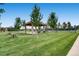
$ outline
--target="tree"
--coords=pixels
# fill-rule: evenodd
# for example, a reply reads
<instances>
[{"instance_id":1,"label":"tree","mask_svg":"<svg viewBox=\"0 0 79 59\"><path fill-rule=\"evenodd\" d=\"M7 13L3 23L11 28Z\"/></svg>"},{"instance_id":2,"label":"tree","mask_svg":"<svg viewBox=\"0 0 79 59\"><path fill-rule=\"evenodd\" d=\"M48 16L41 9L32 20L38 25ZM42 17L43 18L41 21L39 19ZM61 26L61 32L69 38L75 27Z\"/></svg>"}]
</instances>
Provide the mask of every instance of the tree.
<instances>
[{"instance_id":1,"label":"tree","mask_svg":"<svg viewBox=\"0 0 79 59\"><path fill-rule=\"evenodd\" d=\"M4 9L0 9L0 14L2 14L6 11Z\"/></svg>"},{"instance_id":2,"label":"tree","mask_svg":"<svg viewBox=\"0 0 79 59\"><path fill-rule=\"evenodd\" d=\"M24 19L22 22L22 24L25 28L25 35L26 33L26 23Z\"/></svg>"},{"instance_id":3,"label":"tree","mask_svg":"<svg viewBox=\"0 0 79 59\"><path fill-rule=\"evenodd\" d=\"M1 8L0 11L0 18L2 13L3 14L5 11L5 10ZM0 5L3 5L3 3L0 3Z\"/></svg>"},{"instance_id":4,"label":"tree","mask_svg":"<svg viewBox=\"0 0 79 59\"><path fill-rule=\"evenodd\" d=\"M64 21L63 23L63 29L65 30L67 26L67 25Z\"/></svg>"},{"instance_id":5,"label":"tree","mask_svg":"<svg viewBox=\"0 0 79 59\"><path fill-rule=\"evenodd\" d=\"M61 23L60 25L60 21L57 26L58 29L60 29Z\"/></svg>"},{"instance_id":6,"label":"tree","mask_svg":"<svg viewBox=\"0 0 79 59\"><path fill-rule=\"evenodd\" d=\"M71 23L69 21L67 24L68 30L72 29L71 28Z\"/></svg>"},{"instance_id":7,"label":"tree","mask_svg":"<svg viewBox=\"0 0 79 59\"><path fill-rule=\"evenodd\" d=\"M75 24L74 26L75 34L77 30L77 26Z\"/></svg>"},{"instance_id":8,"label":"tree","mask_svg":"<svg viewBox=\"0 0 79 59\"><path fill-rule=\"evenodd\" d=\"M6 11L4 9L0 9L0 17L1 19L1 14L2 14ZM0 23L0 27L1 29L1 24L3 23Z\"/></svg>"},{"instance_id":9,"label":"tree","mask_svg":"<svg viewBox=\"0 0 79 59\"><path fill-rule=\"evenodd\" d=\"M77 25L77 29L79 29L79 25Z\"/></svg>"},{"instance_id":10,"label":"tree","mask_svg":"<svg viewBox=\"0 0 79 59\"><path fill-rule=\"evenodd\" d=\"M36 5L35 5L32 12L31 16L32 28L32 30L34 25L37 32L38 32L40 28L40 22L43 17L42 16L40 12L40 8ZM38 30L37 28L38 26Z\"/></svg>"},{"instance_id":11,"label":"tree","mask_svg":"<svg viewBox=\"0 0 79 59\"><path fill-rule=\"evenodd\" d=\"M57 18L55 13L53 12L52 12L49 17L48 20L48 24L51 28L56 29L58 18Z\"/></svg>"},{"instance_id":12,"label":"tree","mask_svg":"<svg viewBox=\"0 0 79 59\"><path fill-rule=\"evenodd\" d=\"M18 17L14 20L16 20L15 25L15 29L18 30L20 29L21 25L21 21L20 17Z\"/></svg>"},{"instance_id":13,"label":"tree","mask_svg":"<svg viewBox=\"0 0 79 59\"><path fill-rule=\"evenodd\" d=\"M4 9L0 9L0 18L2 13L3 14L5 11Z\"/></svg>"}]
</instances>

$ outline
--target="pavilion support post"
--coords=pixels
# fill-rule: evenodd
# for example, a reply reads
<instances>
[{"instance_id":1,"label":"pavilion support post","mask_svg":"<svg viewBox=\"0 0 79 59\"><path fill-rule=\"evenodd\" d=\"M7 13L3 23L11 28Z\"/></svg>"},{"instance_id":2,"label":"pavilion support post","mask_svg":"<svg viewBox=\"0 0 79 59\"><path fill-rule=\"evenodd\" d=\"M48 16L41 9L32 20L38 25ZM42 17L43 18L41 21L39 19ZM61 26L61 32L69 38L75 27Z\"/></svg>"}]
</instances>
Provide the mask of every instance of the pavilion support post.
<instances>
[{"instance_id":1,"label":"pavilion support post","mask_svg":"<svg viewBox=\"0 0 79 59\"><path fill-rule=\"evenodd\" d=\"M26 25L25 27L25 35L26 33Z\"/></svg>"},{"instance_id":2,"label":"pavilion support post","mask_svg":"<svg viewBox=\"0 0 79 59\"><path fill-rule=\"evenodd\" d=\"M31 31L32 29L32 34L34 34L33 26L32 24L32 28Z\"/></svg>"}]
</instances>

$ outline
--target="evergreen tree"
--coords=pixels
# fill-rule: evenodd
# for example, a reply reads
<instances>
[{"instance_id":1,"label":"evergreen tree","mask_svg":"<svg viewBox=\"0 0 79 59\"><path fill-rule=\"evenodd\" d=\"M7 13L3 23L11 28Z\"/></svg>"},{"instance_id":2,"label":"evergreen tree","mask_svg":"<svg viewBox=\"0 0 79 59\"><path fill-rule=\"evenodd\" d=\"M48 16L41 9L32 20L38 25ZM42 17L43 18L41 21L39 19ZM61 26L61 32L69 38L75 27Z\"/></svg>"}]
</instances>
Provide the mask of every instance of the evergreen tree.
<instances>
[{"instance_id":1,"label":"evergreen tree","mask_svg":"<svg viewBox=\"0 0 79 59\"><path fill-rule=\"evenodd\" d=\"M67 26L66 22L63 22L63 29L65 30Z\"/></svg>"},{"instance_id":2,"label":"evergreen tree","mask_svg":"<svg viewBox=\"0 0 79 59\"><path fill-rule=\"evenodd\" d=\"M24 19L22 22L22 24L25 28L25 35L26 33L26 23Z\"/></svg>"},{"instance_id":3,"label":"evergreen tree","mask_svg":"<svg viewBox=\"0 0 79 59\"><path fill-rule=\"evenodd\" d=\"M42 18L42 16L40 12L40 8L36 5L35 5L32 12L31 17L32 27L32 29L34 25L37 31L38 32L40 28L39 29L40 25L41 22L40 22ZM38 30L37 28L38 26Z\"/></svg>"},{"instance_id":4,"label":"evergreen tree","mask_svg":"<svg viewBox=\"0 0 79 59\"><path fill-rule=\"evenodd\" d=\"M57 18L55 13L53 12L52 12L49 17L48 20L48 24L51 28L56 29L58 18Z\"/></svg>"},{"instance_id":5,"label":"evergreen tree","mask_svg":"<svg viewBox=\"0 0 79 59\"><path fill-rule=\"evenodd\" d=\"M16 30L20 30L21 24L22 24L21 21L20 17L18 17L14 20L16 20L15 24L15 28Z\"/></svg>"},{"instance_id":6,"label":"evergreen tree","mask_svg":"<svg viewBox=\"0 0 79 59\"><path fill-rule=\"evenodd\" d=\"M68 30L72 29L71 28L71 23L69 21L67 24Z\"/></svg>"}]
</instances>

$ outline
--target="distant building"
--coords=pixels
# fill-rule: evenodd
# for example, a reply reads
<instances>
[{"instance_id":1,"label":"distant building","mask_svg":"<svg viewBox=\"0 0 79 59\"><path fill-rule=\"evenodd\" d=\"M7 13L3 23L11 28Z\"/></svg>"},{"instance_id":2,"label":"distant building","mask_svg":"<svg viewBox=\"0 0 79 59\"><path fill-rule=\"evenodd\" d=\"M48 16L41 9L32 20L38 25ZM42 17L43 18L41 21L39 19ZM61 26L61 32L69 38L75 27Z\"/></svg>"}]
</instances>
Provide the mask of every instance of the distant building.
<instances>
[{"instance_id":1,"label":"distant building","mask_svg":"<svg viewBox=\"0 0 79 59\"><path fill-rule=\"evenodd\" d=\"M28 30L32 30L32 22L30 21L25 24L26 26L27 31ZM46 28L47 24L44 24L42 21L40 24L40 29L43 30ZM22 25L20 29L23 30L26 28L23 26ZM35 30L35 27L33 25L33 30ZM38 30L38 27L37 28Z\"/></svg>"}]
</instances>

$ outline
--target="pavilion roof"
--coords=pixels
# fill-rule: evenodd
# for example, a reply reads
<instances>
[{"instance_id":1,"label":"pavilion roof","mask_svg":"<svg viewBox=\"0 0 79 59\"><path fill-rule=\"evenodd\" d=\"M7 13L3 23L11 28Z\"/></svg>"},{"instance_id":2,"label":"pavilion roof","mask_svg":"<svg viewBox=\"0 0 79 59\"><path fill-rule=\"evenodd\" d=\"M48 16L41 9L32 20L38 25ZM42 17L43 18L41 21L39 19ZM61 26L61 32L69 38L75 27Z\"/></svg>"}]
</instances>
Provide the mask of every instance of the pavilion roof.
<instances>
[{"instance_id":1,"label":"pavilion roof","mask_svg":"<svg viewBox=\"0 0 79 59\"><path fill-rule=\"evenodd\" d=\"M26 23L26 26L32 26L32 22L30 21ZM41 21L40 26L46 26L48 24L46 24L42 22Z\"/></svg>"}]
</instances>

